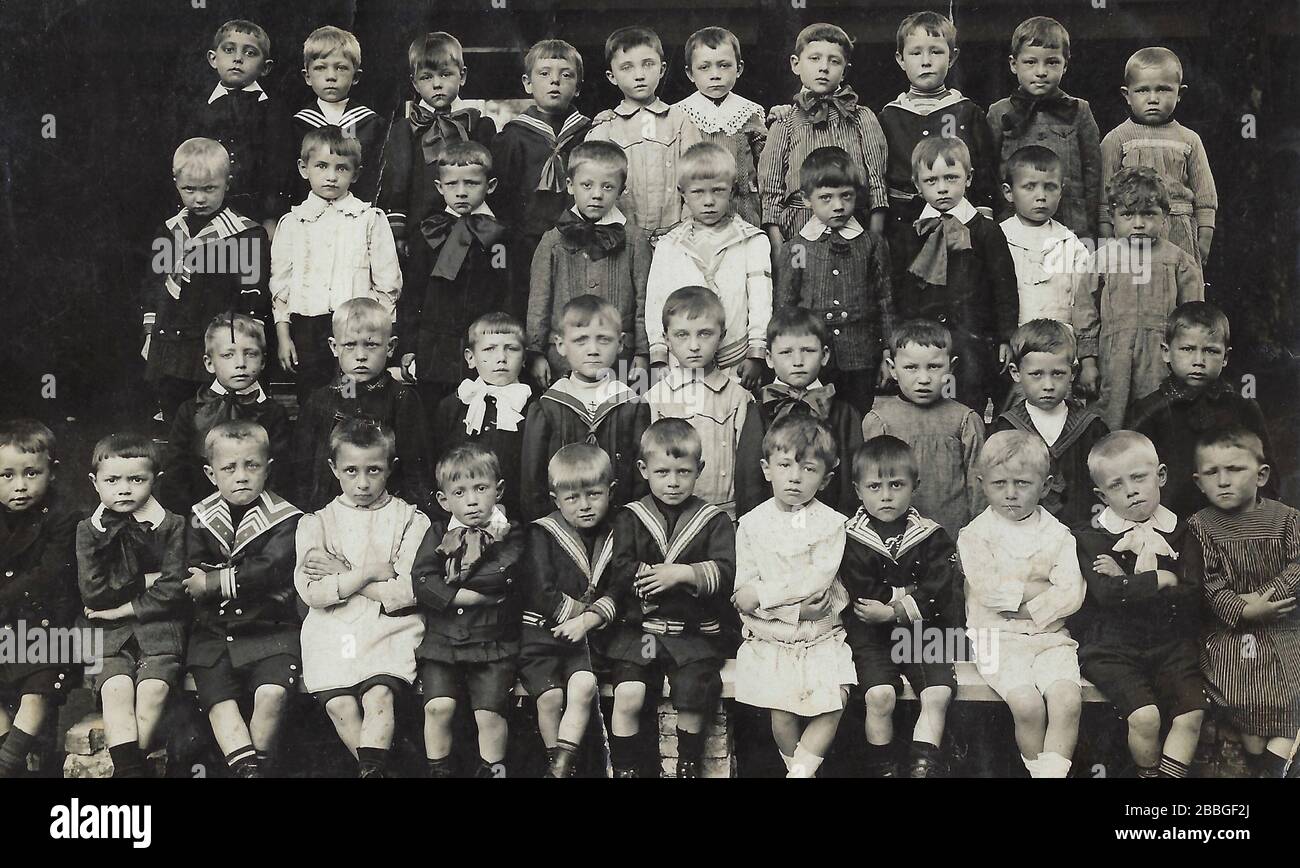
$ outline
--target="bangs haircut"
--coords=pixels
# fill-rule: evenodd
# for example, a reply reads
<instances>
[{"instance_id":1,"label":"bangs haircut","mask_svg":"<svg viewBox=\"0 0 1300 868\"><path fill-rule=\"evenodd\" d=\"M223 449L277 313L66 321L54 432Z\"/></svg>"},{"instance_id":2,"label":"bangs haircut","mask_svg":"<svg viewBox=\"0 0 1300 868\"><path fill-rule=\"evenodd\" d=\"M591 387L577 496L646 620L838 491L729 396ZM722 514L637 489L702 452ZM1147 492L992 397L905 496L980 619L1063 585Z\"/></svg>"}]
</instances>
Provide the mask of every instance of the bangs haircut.
<instances>
[{"instance_id":1,"label":"bangs haircut","mask_svg":"<svg viewBox=\"0 0 1300 868\"><path fill-rule=\"evenodd\" d=\"M446 495L450 486L458 480L479 477L486 478L495 483L501 479L500 463L495 453L477 442L467 442L451 449L437 462L435 476L439 491Z\"/></svg>"},{"instance_id":2,"label":"bangs haircut","mask_svg":"<svg viewBox=\"0 0 1300 868\"><path fill-rule=\"evenodd\" d=\"M605 62L608 67L617 51L627 51L633 48L644 46L651 47L657 54L662 62L666 59L660 38L653 30L644 26L637 25L620 28L610 34L605 43Z\"/></svg>"},{"instance_id":3,"label":"bangs haircut","mask_svg":"<svg viewBox=\"0 0 1300 868\"><path fill-rule=\"evenodd\" d=\"M844 149L836 146L827 146L814 149L805 159L799 170L800 191L807 195L817 188L835 188L850 187L859 192L864 188L863 174Z\"/></svg>"},{"instance_id":4,"label":"bangs haircut","mask_svg":"<svg viewBox=\"0 0 1300 868\"><path fill-rule=\"evenodd\" d=\"M1020 464L1036 472L1043 480L1050 474L1050 454L1045 442L1039 434L1016 430L1006 430L994 433L986 440L976 461L977 473L984 475L996 468L1003 467L1010 464Z\"/></svg>"},{"instance_id":5,"label":"bangs haircut","mask_svg":"<svg viewBox=\"0 0 1300 868\"><path fill-rule=\"evenodd\" d=\"M685 286L674 291L665 299L661 323L666 331L672 317L684 316L688 319L710 318L721 327L725 328L726 313L721 301L713 291L704 286Z\"/></svg>"},{"instance_id":6,"label":"bangs haircut","mask_svg":"<svg viewBox=\"0 0 1300 868\"><path fill-rule=\"evenodd\" d=\"M957 49L957 31L955 25L948 17L934 11L920 11L912 14L903 19L896 32L896 52L902 55L907 37L919 29L929 36L943 38L951 51Z\"/></svg>"},{"instance_id":7,"label":"bangs haircut","mask_svg":"<svg viewBox=\"0 0 1300 868\"><path fill-rule=\"evenodd\" d=\"M201 137L186 139L175 151L172 163L172 174L174 179L178 179L183 172L189 172L204 178L219 177L225 179L230 175L230 161L229 154L225 147L213 139Z\"/></svg>"},{"instance_id":8,"label":"bangs haircut","mask_svg":"<svg viewBox=\"0 0 1300 868\"><path fill-rule=\"evenodd\" d=\"M921 170L931 168L941 160L947 167L962 166L968 174L972 171L972 162L969 149L965 142L956 137L933 136L922 139L913 150L911 158L912 175L914 179L918 177Z\"/></svg>"},{"instance_id":9,"label":"bangs haircut","mask_svg":"<svg viewBox=\"0 0 1300 868\"><path fill-rule=\"evenodd\" d=\"M697 143L688 148L678 161L678 190L683 191L688 183L704 180L722 179L733 185L737 174L737 165L735 155L729 150L716 143L707 141Z\"/></svg>"},{"instance_id":10,"label":"bangs haircut","mask_svg":"<svg viewBox=\"0 0 1300 868\"><path fill-rule=\"evenodd\" d=\"M1070 38L1067 30L1055 19L1044 16L1034 16L1019 24L1012 34L1010 52L1013 57L1018 55L1024 47L1037 47L1059 50L1066 61L1070 60Z\"/></svg>"},{"instance_id":11,"label":"bangs haircut","mask_svg":"<svg viewBox=\"0 0 1300 868\"><path fill-rule=\"evenodd\" d=\"M743 62L740 43L734 33L722 27L710 26L698 30L691 35L686 42L684 55L686 64L688 68L692 65L694 52L701 47L706 47L717 50L727 44L731 47L738 65Z\"/></svg>"},{"instance_id":12,"label":"bangs haircut","mask_svg":"<svg viewBox=\"0 0 1300 868\"><path fill-rule=\"evenodd\" d=\"M567 177L572 180L581 166L591 164L618 171L622 184L626 184L629 166L627 156L621 147L610 141L597 140L583 142L574 147L569 156L567 168Z\"/></svg>"},{"instance_id":13,"label":"bangs haircut","mask_svg":"<svg viewBox=\"0 0 1300 868\"><path fill-rule=\"evenodd\" d=\"M227 312L214 317L208 324L204 333L204 342L205 354L211 355L216 340L222 333L240 335L251 338L261 350L266 351L265 327L261 321L247 314L235 312Z\"/></svg>"},{"instance_id":14,"label":"bangs haircut","mask_svg":"<svg viewBox=\"0 0 1300 868\"><path fill-rule=\"evenodd\" d=\"M309 66L314 61L338 51L358 70L361 65L361 50L359 42L352 33L337 27L328 25L316 29L308 36L303 45L304 67Z\"/></svg>"},{"instance_id":15,"label":"bangs haircut","mask_svg":"<svg viewBox=\"0 0 1300 868\"><path fill-rule=\"evenodd\" d=\"M26 454L45 454L51 466L57 461L55 435L47 426L37 420L29 418L19 418L10 420L0 421L0 447L11 447Z\"/></svg>"},{"instance_id":16,"label":"bangs haircut","mask_svg":"<svg viewBox=\"0 0 1300 868\"><path fill-rule=\"evenodd\" d=\"M450 166L458 167L475 166L482 167L486 176L490 178L493 173L493 161L489 149L480 143L472 141L457 141L445 144L440 149L436 164L439 169Z\"/></svg>"},{"instance_id":17,"label":"bangs haircut","mask_svg":"<svg viewBox=\"0 0 1300 868\"><path fill-rule=\"evenodd\" d=\"M361 167L362 147L358 139L345 136L342 129L335 125L325 125L305 133L299 155L301 161L305 164L309 163L312 155L317 149L324 148L328 153L349 159L354 169Z\"/></svg>"},{"instance_id":18,"label":"bangs haircut","mask_svg":"<svg viewBox=\"0 0 1300 868\"><path fill-rule=\"evenodd\" d=\"M874 469L881 478L906 475L915 484L919 482L919 468L913 451L908 443L891 435L879 435L866 441L854 451L852 462L853 479L855 483L862 483L868 471Z\"/></svg>"},{"instance_id":19,"label":"bangs haircut","mask_svg":"<svg viewBox=\"0 0 1300 868\"><path fill-rule=\"evenodd\" d=\"M581 55L573 45L561 39L546 39L533 44L526 52L523 59L524 73L530 76L535 65L539 60L554 59L568 60L574 67L577 81L581 84L584 76L583 60Z\"/></svg>"},{"instance_id":20,"label":"bangs haircut","mask_svg":"<svg viewBox=\"0 0 1300 868\"><path fill-rule=\"evenodd\" d=\"M1108 206L1113 210L1117 208L1136 210L1149 206L1155 207L1167 214L1170 212L1170 199L1167 186L1155 169L1148 167L1129 167L1118 170L1107 183L1106 193Z\"/></svg>"},{"instance_id":21,"label":"bangs haircut","mask_svg":"<svg viewBox=\"0 0 1300 868\"><path fill-rule=\"evenodd\" d=\"M781 307L773 313L769 321L766 337L769 350L778 337L795 337L810 336L816 338L824 350L828 345L828 338L826 328L822 321L808 309L803 307Z\"/></svg>"},{"instance_id":22,"label":"bangs haircut","mask_svg":"<svg viewBox=\"0 0 1300 868\"><path fill-rule=\"evenodd\" d=\"M1167 321L1165 336L1165 345L1171 345L1180 330L1199 327L1208 330L1212 336L1221 340L1226 350L1230 347L1230 325L1225 313L1217 306L1211 303L1202 301L1195 301L1182 303L1172 311Z\"/></svg>"},{"instance_id":23,"label":"bangs haircut","mask_svg":"<svg viewBox=\"0 0 1300 868\"><path fill-rule=\"evenodd\" d=\"M1055 152L1041 145L1027 145L1016 150L1007 160L1003 170L1003 181L1009 186L1014 186L1014 179L1016 171L1026 169L1031 169L1043 172L1061 172L1062 166L1060 158Z\"/></svg>"},{"instance_id":24,"label":"bangs haircut","mask_svg":"<svg viewBox=\"0 0 1300 868\"><path fill-rule=\"evenodd\" d=\"M92 472L97 473L100 463L111 458L134 459L145 459L149 461L152 473L158 474L160 467L160 451L152 438L132 432L111 434L98 441L93 449L90 464Z\"/></svg>"},{"instance_id":25,"label":"bangs haircut","mask_svg":"<svg viewBox=\"0 0 1300 868\"><path fill-rule=\"evenodd\" d=\"M396 437L393 431L376 420L366 415L344 419L336 424L329 435L330 459L337 461L338 450L345 445L360 449L383 447L390 467L396 451Z\"/></svg>"},{"instance_id":26,"label":"bangs haircut","mask_svg":"<svg viewBox=\"0 0 1300 868\"><path fill-rule=\"evenodd\" d=\"M1262 441L1258 434L1240 425L1231 425L1203 433L1196 441L1194 452L1196 459L1195 464L1199 468L1199 456L1202 450L1217 447L1230 447L1243 449L1252 455L1260 465L1267 464Z\"/></svg>"},{"instance_id":27,"label":"bangs haircut","mask_svg":"<svg viewBox=\"0 0 1300 868\"><path fill-rule=\"evenodd\" d=\"M909 343L924 347L932 347L948 350L952 348L952 339L950 331L944 326L934 321L922 319L912 319L904 322L894 330L890 338L890 349L894 354Z\"/></svg>"},{"instance_id":28,"label":"bangs haircut","mask_svg":"<svg viewBox=\"0 0 1300 868\"><path fill-rule=\"evenodd\" d=\"M584 443L565 445L554 454L547 465L548 487L551 492L556 494L598 486L608 486L613 480L612 463L607 453L599 447Z\"/></svg>"},{"instance_id":29,"label":"bangs haircut","mask_svg":"<svg viewBox=\"0 0 1300 868\"><path fill-rule=\"evenodd\" d=\"M639 444L639 459L648 462L650 454L658 453L673 459L693 459L698 462L702 456L702 442L698 433L690 423L684 419L664 417L651 424L642 435Z\"/></svg>"},{"instance_id":30,"label":"bangs haircut","mask_svg":"<svg viewBox=\"0 0 1300 868\"><path fill-rule=\"evenodd\" d=\"M791 452L800 463L814 457L822 462L827 472L835 470L839 462L837 445L834 437L828 428L813 416L803 413L788 413L771 426L762 439L763 457L770 460L773 454L779 451Z\"/></svg>"},{"instance_id":31,"label":"bangs haircut","mask_svg":"<svg viewBox=\"0 0 1300 868\"><path fill-rule=\"evenodd\" d=\"M1129 83L1138 69L1149 68L1166 68L1175 74L1177 82L1180 86L1183 81L1183 67L1179 58L1172 50L1164 47L1146 47L1135 52L1126 63L1124 73L1125 85Z\"/></svg>"},{"instance_id":32,"label":"bangs haircut","mask_svg":"<svg viewBox=\"0 0 1300 868\"><path fill-rule=\"evenodd\" d=\"M836 25L828 23L814 23L802 29L797 36L794 51L795 56L800 56L811 42L825 42L837 45L842 49L845 61L850 61L853 51L853 42L845 30Z\"/></svg>"},{"instance_id":33,"label":"bangs haircut","mask_svg":"<svg viewBox=\"0 0 1300 868\"><path fill-rule=\"evenodd\" d=\"M419 72L426 70L439 71L446 68L454 68L459 71L464 69L462 45L457 38L448 33L440 31L425 34L414 39L408 48L408 65L413 76Z\"/></svg>"},{"instance_id":34,"label":"bangs haircut","mask_svg":"<svg viewBox=\"0 0 1300 868\"><path fill-rule=\"evenodd\" d=\"M484 314L471 323L466 332L466 348L474 349L478 340L484 336L493 335L508 335L518 338L522 346L525 342L525 328L518 320L506 313L498 311Z\"/></svg>"},{"instance_id":35,"label":"bangs haircut","mask_svg":"<svg viewBox=\"0 0 1300 868\"><path fill-rule=\"evenodd\" d=\"M1018 327L1010 340L1011 359L1019 366L1025 355L1035 352L1065 355L1072 366L1078 361L1077 341L1071 329L1063 323L1052 319L1042 318L1032 320Z\"/></svg>"},{"instance_id":36,"label":"bangs haircut","mask_svg":"<svg viewBox=\"0 0 1300 868\"><path fill-rule=\"evenodd\" d=\"M223 421L214 426L205 436L203 444L203 458L210 466L217 442L223 440L234 442L252 441L261 447L264 459L270 457L269 435L264 427L255 421L242 419Z\"/></svg>"},{"instance_id":37,"label":"bangs haircut","mask_svg":"<svg viewBox=\"0 0 1300 868\"><path fill-rule=\"evenodd\" d=\"M1159 455L1152 441L1141 433L1130 430L1119 430L1106 435L1094 444L1087 457L1087 469L1094 484L1100 486L1103 481L1099 476L1103 464L1126 456L1138 454L1153 467L1158 467L1160 463Z\"/></svg>"},{"instance_id":38,"label":"bangs haircut","mask_svg":"<svg viewBox=\"0 0 1300 868\"><path fill-rule=\"evenodd\" d=\"M622 326L622 316L618 309L607 299L591 294L585 294L568 301L553 320L553 331L563 335L566 329L586 327L596 320L600 320L608 324L617 332L621 334Z\"/></svg>"},{"instance_id":39,"label":"bangs haircut","mask_svg":"<svg viewBox=\"0 0 1300 868\"><path fill-rule=\"evenodd\" d=\"M350 299L339 305L332 315L332 334L335 340L340 340L350 331L364 330L369 331L378 331L391 337L393 325L391 313L382 304L373 298L358 297Z\"/></svg>"},{"instance_id":40,"label":"bangs haircut","mask_svg":"<svg viewBox=\"0 0 1300 868\"><path fill-rule=\"evenodd\" d=\"M239 33L253 37L264 57L270 57L271 45L269 37L265 30L254 22L243 19L233 19L222 24L215 33L211 47L213 51L217 50L225 39L232 33Z\"/></svg>"}]
</instances>

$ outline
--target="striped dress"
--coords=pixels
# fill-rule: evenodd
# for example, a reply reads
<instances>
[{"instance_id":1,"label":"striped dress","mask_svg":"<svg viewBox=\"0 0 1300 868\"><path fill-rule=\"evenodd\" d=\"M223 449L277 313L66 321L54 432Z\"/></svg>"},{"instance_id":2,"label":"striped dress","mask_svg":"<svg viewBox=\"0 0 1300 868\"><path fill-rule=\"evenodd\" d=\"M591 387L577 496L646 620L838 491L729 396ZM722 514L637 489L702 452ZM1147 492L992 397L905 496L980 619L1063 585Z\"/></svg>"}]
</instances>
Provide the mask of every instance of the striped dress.
<instances>
[{"instance_id":1,"label":"striped dress","mask_svg":"<svg viewBox=\"0 0 1300 868\"><path fill-rule=\"evenodd\" d=\"M1234 724L1245 733L1269 737L1293 737L1300 725L1300 609L1270 622L1241 622L1245 602L1238 595L1274 589L1273 600L1295 595L1300 584L1300 512L1275 500L1261 499L1254 509L1236 516L1211 508L1203 509L1188 521L1196 544L1189 546L1190 570L1203 560L1205 599L1213 617L1199 657L1210 697L1227 710Z\"/></svg>"}]
</instances>

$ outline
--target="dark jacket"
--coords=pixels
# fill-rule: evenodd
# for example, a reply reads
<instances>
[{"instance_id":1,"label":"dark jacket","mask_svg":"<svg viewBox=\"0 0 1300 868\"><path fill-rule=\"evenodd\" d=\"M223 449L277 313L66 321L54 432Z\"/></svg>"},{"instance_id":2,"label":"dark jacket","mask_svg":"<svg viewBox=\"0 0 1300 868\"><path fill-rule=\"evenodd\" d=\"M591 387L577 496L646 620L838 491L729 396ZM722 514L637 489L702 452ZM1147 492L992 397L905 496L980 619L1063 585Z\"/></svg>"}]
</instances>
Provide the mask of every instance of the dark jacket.
<instances>
[{"instance_id":1,"label":"dark jacket","mask_svg":"<svg viewBox=\"0 0 1300 868\"><path fill-rule=\"evenodd\" d=\"M61 503L57 495L50 494L44 502L21 512L12 512L0 506L0 631L7 627L16 629L20 621L29 627L71 627L81 609L78 597L76 557L76 530L80 514ZM45 664L9 662L1 664L12 676L43 669Z\"/></svg>"}]
</instances>

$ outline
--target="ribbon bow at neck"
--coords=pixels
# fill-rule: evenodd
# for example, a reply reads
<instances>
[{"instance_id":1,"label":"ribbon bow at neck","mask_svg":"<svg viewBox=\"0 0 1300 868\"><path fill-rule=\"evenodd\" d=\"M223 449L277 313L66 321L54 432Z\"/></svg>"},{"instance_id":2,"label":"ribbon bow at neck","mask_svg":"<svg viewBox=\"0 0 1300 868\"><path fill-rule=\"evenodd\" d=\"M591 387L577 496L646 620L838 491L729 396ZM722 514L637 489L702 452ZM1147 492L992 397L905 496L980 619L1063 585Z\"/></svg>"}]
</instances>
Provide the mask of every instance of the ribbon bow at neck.
<instances>
[{"instance_id":1,"label":"ribbon bow at neck","mask_svg":"<svg viewBox=\"0 0 1300 868\"><path fill-rule=\"evenodd\" d=\"M225 392L218 393L206 387L196 397L195 430L206 431L219 422L239 420L246 417L237 408L257 403L261 393L258 387L246 393Z\"/></svg>"},{"instance_id":2,"label":"ribbon bow at neck","mask_svg":"<svg viewBox=\"0 0 1300 868\"><path fill-rule=\"evenodd\" d=\"M970 229L950 212L937 217L918 219L915 224L918 235L926 239L921 250L909 268L910 272L929 285L946 286L948 252L972 249Z\"/></svg>"},{"instance_id":3,"label":"ribbon bow at neck","mask_svg":"<svg viewBox=\"0 0 1300 868\"><path fill-rule=\"evenodd\" d=\"M1017 138L1024 135L1038 113L1044 113L1063 123L1074 124L1078 109L1078 101L1074 98L1058 92L1050 96L1036 98L1018 90L1010 96L1012 110L1003 116L1001 123L1006 137Z\"/></svg>"},{"instance_id":4,"label":"ribbon bow at neck","mask_svg":"<svg viewBox=\"0 0 1300 868\"><path fill-rule=\"evenodd\" d=\"M1135 569L1137 573L1149 572L1158 569L1157 557L1177 558L1177 554L1172 550L1167 541L1155 528L1155 518L1135 525L1126 531L1119 541L1113 547L1114 552L1132 552L1137 556Z\"/></svg>"},{"instance_id":5,"label":"ribbon bow at neck","mask_svg":"<svg viewBox=\"0 0 1300 868\"><path fill-rule=\"evenodd\" d=\"M487 528L461 525L447 529L436 551L446 557L445 580L448 584L459 584L467 578L475 565L481 560L487 548L508 531L509 524L499 507L495 510Z\"/></svg>"},{"instance_id":6,"label":"ribbon bow at neck","mask_svg":"<svg viewBox=\"0 0 1300 868\"><path fill-rule=\"evenodd\" d=\"M559 220L557 229L568 247L575 250L584 250L592 261L598 261L623 247L626 237L624 225L616 223L597 224L580 217L568 210Z\"/></svg>"},{"instance_id":7,"label":"ribbon bow at neck","mask_svg":"<svg viewBox=\"0 0 1300 868\"><path fill-rule=\"evenodd\" d=\"M487 398L492 397L496 406L495 428L504 431L518 431L523 418L522 410L532 393L531 387L521 383L498 386L491 385L479 378L475 380L464 379L457 390L458 399L468 407L464 423L467 434L476 435L482 430L485 420Z\"/></svg>"},{"instance_id":8,"label":"ribbon bow at neck","mask_svg":"<svg viewBox=\"0 0 1300 868\"><path fill-rule=\"evenodd\" d=\"M95 540L92 549L97 560L106 566L104 572L111 590L118 591L132 588L137 580L146 572L157 568L156 564L142 562L140 555L147 552L152 536L152 530L147 524L137 521L133 514L112 511L105 509L100 516L100 521L106 533Z\"/></svg>"},{"instance_id":9,"label":"ribbon bow at neck","mask_svg":"<svg viewBox=\"0 0 1300 868\"><path fill-rule=\"evenodd\" d=\"M761 396L763 405L774 405L774 411L771 415L773 422L800 406L804 406L816 417L823 420L827 418L832 400L835 395L835 388L833 384L807 390L800 390L780 382L775 382L762 387Z\"/></svg>"},{"instance_id":10,"label":"ribbon bow at neck","mask_svg":"<svg viewBox=\"0 0 1300 868\"><path fill-rule=\"evenodd\" d=\"M848 121L855 121L858 97L852 87L844 86L832 94L816 95L810 91L802 90L794 97L794 102L805 112L813 125L822 125L828 123L831 107L836 108L842 118Z\"/></svg>"},{"instance_id":11,"label":"ribbon bow at neck","mask_svg":"<svg viewBox=\"0 0 1300 868\"><path fill-rule=\"evenodd\" d=\"M444 143L450 141L468 141L470 137L470 123L473 113L473 109L462 109L455 111L442 111L432 110L421 104L416 104L408 120L413 132L419 135L424 159L426 164L430 165L434 163Z\"/></svg>"},{"instance_id":12,"label":"ribbon bow at neck","mask_svg":"<svg viewBox=\"0 0 1300 868\"><path fill-rule=\"evenodd\" d=\"M474 214L459 216L442 211L428 216L421 224L421 231L430 247L438 254L430 276L454 281L458 275L473 240L477 240L484 249L490 249L504 234L503 227L489 214Z\"/></svg>"}]
</instances>

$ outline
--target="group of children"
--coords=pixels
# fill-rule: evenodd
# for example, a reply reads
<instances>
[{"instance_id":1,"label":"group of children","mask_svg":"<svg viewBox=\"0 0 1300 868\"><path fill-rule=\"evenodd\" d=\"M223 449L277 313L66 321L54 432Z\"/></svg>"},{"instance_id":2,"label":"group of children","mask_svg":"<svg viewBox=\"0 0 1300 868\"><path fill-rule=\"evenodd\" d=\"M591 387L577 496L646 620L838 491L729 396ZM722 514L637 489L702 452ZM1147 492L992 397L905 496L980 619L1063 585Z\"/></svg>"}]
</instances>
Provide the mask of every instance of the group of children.
<instances>
[{"instance_id":1,"label":"group of children","mask_svg":"<svg viewBox=\"0 0 1300 868\"><path fill-rule=\"evenodd\" d=\"M647 766L642 710L667 677L678 719L678 777L698 776L725 659L735 655L735 699L770 712L773 738L792 778L815 775L852 693L864 700L870 773L898 774L892 719L905 676L921 702L905 773L922 778L943 770L943 728L965 654L1011 709L1017 747L1032 777L1065 776L1077 739L1081 676L1096 684L1126 720L1139 775L1186 776L1209 699L1225 708L1263 772L1278 773L1300 724L1294 598L1300 576L1300 513L1269 498L1269 445L1260 410L1221 377L1230 345L1227 318L1201 299L1217 201L1200 139L1171 118L1184 86L1175 54L1143 48L1124 70L1132 119L1102 139L1087 103L1061 91L1070 37L1054 19L1031 18L1014 31L1009 61L1018 89L987 113L944 82L959 49L948 18L922 11L899 26L896 58L910 87L876 116L844 82L854 45L842 28L816 23L801 31L789 63L801 86L791 105L765 109L732 91L744 68L737 37L714 26L691 35L684 56L697 93L671 107L655 95L667 63L653 30L625 27L606 40L607 75L624 99L592 120L571 108L583 78L582 56L563 40L542 40L525 53L523 85L534 104L500 129L458 99L467 74L459 41L444 32L418 37L408 51L414 105L389 127L348 95L361 63L355 36L321 27L304 44L304 77L317 100L293 116L297 180L284 167L285 128L257 81L270 65L267 34L247 20L222 25L208 58L220 78L172 165L183 209L159 231L157 277L147 293L145 360L171 431L163 450L147 437L115 433L95 446L90 475L101 505L81 523L53 498L54 436L30 419L0 425L0 621L102 627L106 643L93 671L116 774L140 774L165 704L187 670L234 775L266 775L293 690L319 699L364 778L386 774L398 700L419 685L429 775L449 777L456 711L473 711L480 777L503 777L516 680L532 695L552 777L573 775L601 679L613 687L608 753L616 777ZM0 774L12 774L76 675L68 665L0 664L3 737ZM297 382L297 423L259 382L271 355ZM897 653L931 630L960 639L940 661Z\"/></svg>"}]
</instances>

